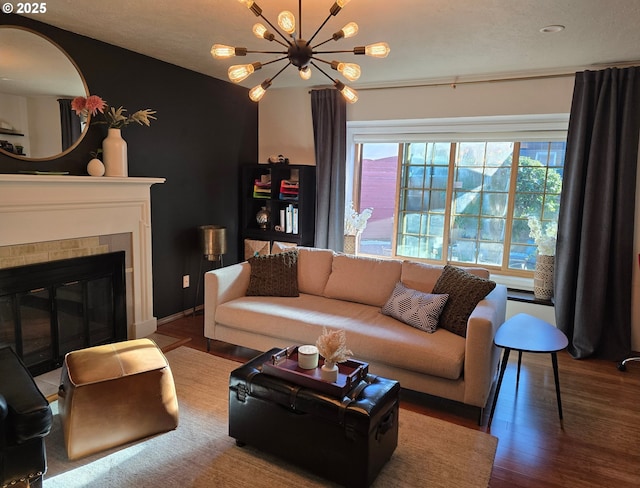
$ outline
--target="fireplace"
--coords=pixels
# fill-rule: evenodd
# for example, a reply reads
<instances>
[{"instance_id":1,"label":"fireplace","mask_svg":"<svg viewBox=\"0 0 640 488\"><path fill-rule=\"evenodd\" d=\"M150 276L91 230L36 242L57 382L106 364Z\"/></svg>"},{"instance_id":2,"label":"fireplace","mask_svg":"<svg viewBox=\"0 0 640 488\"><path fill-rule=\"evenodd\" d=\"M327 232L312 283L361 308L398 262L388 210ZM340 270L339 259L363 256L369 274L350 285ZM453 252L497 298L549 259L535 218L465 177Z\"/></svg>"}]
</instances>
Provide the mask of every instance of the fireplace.
<instances>
[{"instance_id":1,"label":"fireplace","mask_svg":"<svg viewBox=\"0 0 640 488\"><path fill-rule=\"evenodd\" d=\"M141 338L153 333L157 327L157 320L153 313L153 285L151 246L151 185L164 183L164 178L118 177L101 177L58 175L30 175L0 174L0 261L4 251L12 254L16 247L62 240L107 236L126 236L127 246L125 266L127 291L131 298L127 313L127 338ZM121 249L117 246L110 251Z\"/></svg>"},{"instance_id":2,"label":"fireplace","mask_svg":"<svg viewBox=\"0 0 640 488\"><path fill-rule=\"evenodd\" d=\"M125 251L61 260L4 269L0 270L0 347L10 345L22 359L34 376L60 367L66 353L83 348L127 339L125 276Z\"/></svg>"}]
</instances>

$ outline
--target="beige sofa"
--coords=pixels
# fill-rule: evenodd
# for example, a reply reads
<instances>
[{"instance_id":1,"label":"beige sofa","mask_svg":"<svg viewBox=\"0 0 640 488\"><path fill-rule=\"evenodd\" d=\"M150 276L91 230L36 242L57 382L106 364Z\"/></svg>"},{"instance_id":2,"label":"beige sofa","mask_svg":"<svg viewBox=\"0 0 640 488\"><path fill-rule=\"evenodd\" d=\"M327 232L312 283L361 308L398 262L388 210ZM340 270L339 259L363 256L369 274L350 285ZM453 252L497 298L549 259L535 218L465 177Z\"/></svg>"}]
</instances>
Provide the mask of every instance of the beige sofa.
<instances>
[{"instance_id":1,"label":"beige sofa","mask_svg":"<svg viewBox=\"0 0 640 488\"><path fill-rule=\"evenodd\" d=\"M442 272L443 267L408 261L375 259L334 253L330 250L300 247L297 261L299 297L263 296L245 296L250 281L251 267L247 261L205 273L205 337L262 351L297 344L314 344L324 326L345 330L348 345L357 359L368 362L371 373L399 380L402 387L464 403L481 409L485 407L497 368L498 352L492 341L496 330L504 322L506 307L506 287L499 285L478 303L468 320L466 338L441 328L432 333L427 333L381 313L397 282L402 281L407 287L429 293ZM486 270L475 269L474 273L489 275Z\"/></svg>"}]
</instances>

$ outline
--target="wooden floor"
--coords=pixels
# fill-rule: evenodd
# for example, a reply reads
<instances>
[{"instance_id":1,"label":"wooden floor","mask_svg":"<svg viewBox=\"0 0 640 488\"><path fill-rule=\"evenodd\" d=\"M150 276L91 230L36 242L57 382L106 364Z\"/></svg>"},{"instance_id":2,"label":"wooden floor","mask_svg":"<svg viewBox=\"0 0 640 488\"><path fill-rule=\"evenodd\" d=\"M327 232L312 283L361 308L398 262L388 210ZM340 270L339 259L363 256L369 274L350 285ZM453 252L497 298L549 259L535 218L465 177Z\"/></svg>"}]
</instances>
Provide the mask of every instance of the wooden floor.
<instances>
[{"instance_id":1,"label":"wooden floor","mask_svg":"<svg viewBox=\"0 0 640 488\"><path fill-rule=\"evenodd\" d=\"M565 352L560 352L558 358L564 422L562 427L558 417L551 359L549 354L524 354L519 385L516 392L515 377L516 363L511 360L505 373L491 428L487 430L488 407L483 426L478 426L475 413L456 404L413 392L402 391L402 407L474 429L491 433L499 439L491 483L491 488L594 487L640 487L640 362L629 363L627 372L619 372L613 362L597 360L574 360ZM206 341L203 335L203 317L201 313L159 326L158 332L171 336L192 338L186 345L206 352ZM213 341L211 353L234 360L243 361L254 356L256 351ZM517 354L512 354L512 359L517 360Z\"/></svg>"}]
</instances>

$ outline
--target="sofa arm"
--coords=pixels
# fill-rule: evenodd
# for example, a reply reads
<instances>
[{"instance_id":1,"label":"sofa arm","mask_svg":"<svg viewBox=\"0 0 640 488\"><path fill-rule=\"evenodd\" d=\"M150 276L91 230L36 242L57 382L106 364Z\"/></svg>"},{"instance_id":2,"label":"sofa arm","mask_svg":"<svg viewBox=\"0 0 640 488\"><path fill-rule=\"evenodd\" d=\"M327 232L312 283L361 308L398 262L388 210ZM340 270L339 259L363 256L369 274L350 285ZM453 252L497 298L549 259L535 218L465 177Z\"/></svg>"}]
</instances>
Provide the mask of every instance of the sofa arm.
<instances>
[{"instance_id":1,"label":"sofa arm","mask_svg":"<svg viewBox=\"0 0 640 488\"><path fill-rule=\"evenodd\" d=\"M465 386L464 403L474 405L482 408L486 405L497 367L499 356L499 352L493 342L496 331L505 320L507 297L507 291L505 285L497 285L495 289L484 299L480 301L468 319L465 353L464 370L464 378Z\"/></svg>"},{"instance_id":2,"label":"sofa arm","mask_svg":"<svg viewBox=\"0 0 640 488\"><path fill-rule=\"evenodd\" d=\"M204 335L208 338L214 338L216 309L221 304L239 297L244 296L249 285L250 271L250 264L247 262L240 263L210 271L205 273L204 288Z\"/></svg>"}]
</instances>

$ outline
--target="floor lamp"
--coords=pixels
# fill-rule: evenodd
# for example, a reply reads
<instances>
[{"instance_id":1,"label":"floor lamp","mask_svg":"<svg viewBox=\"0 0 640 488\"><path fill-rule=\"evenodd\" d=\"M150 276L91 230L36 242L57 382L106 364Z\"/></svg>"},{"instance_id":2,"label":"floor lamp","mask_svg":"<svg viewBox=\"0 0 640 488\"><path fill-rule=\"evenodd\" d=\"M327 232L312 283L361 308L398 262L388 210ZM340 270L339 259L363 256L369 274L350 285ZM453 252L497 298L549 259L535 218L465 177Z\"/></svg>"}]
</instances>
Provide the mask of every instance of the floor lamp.
<instances>
[{"instance_id":1,"label":"floor lamp","mask_svg":"<svg viewBox=\"0 0 640 488\"><path fill-rule=\"evenodd\" d=\"M196 292L194 302L193 315L195 316L198 295L203 275L202 267L203 261L211 261L220 263L219 267L223 267L223 255L227 252L226 239L226 228L218 225L205 225L199 227L199 237L201 249L201 255Z\"/></svg>"}]
</instances>

